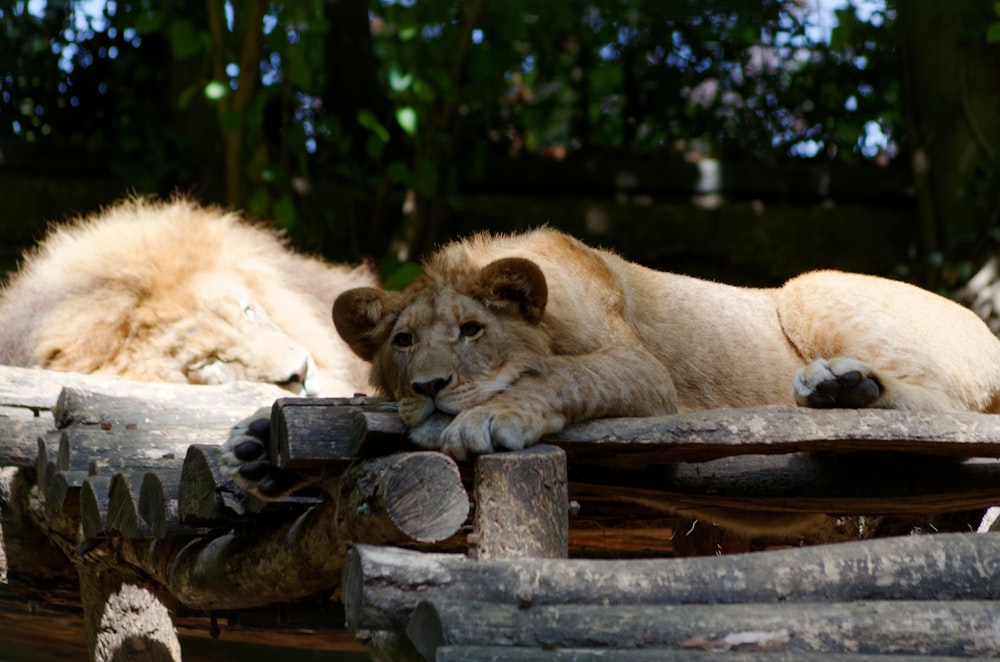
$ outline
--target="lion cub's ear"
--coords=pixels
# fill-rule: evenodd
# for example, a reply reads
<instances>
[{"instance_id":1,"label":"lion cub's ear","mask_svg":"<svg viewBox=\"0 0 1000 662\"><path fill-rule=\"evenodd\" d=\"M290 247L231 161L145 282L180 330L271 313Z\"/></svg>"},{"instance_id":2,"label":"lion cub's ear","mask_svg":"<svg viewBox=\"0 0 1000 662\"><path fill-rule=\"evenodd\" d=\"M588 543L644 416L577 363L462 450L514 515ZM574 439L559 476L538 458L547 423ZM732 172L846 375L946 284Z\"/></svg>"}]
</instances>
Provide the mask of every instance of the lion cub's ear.
<instances>
[{"instance_id":1,"label":"lion cub's ear","mask_svg":"<svg viewBox=\"0 0 1000 662\"><path fill-rule=\"evenodd\" d=\"M339 334L358 356L367 361L372 361L383 339L378 337L380 323L392 308L392 302L396 295L376 288L364 287L347 290L340 294L334 302L332 313L334 324Z\"/></svg>"},{"instance_id":2,"label":"lion cub's ear","mask_svg":"<svg viewBox=\"0 0 1000 662\"><path fill-rule=\"evenodd\" d=\"M483 268L479 276L476 295L489 305L501 309L511 309L533 323L537 323L542 318L547 302L547 283L542 270L531 260L520 258L504 258L491 263Z\"/></svg>"}]
</instances>

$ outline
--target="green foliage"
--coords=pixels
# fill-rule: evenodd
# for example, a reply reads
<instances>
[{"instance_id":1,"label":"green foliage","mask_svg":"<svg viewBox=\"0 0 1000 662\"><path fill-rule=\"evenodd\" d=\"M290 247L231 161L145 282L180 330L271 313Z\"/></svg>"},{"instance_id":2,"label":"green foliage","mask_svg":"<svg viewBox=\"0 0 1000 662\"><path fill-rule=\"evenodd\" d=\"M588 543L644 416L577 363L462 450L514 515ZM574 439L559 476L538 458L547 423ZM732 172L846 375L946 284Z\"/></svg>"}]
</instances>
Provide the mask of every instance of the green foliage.
<instances>
[{"instance_id":1,"label":"green foliage","mask_svg":"<svg viewBox=\"0 0 1000 662\"><path fill-rule=\"evenodd\" d=\"M556 150L561 154L595 149L670 156L679 149L737 159L815 158L849 160L889 159L901 140L893 10L883 9L860 16L852 5L839 10L828 43L814 24L816 16L794 0L575 0L568 2L457 0L345 0L255 4L254 0L212 1L203 6L174 0L121 2L39 1L31 14L24 0L0 0L0 137L83 148L139 191L197 190L221 199L239 189L246 197L234 201L293 228L303 216L301 191L310 189L320 169L350 193L334 224L353 217L358 235L366 223L358 201L376 198L375 209L411 190L418 202L455 199L458 176L476 171L490 155ZM240 182L238 189L222 186L223 174ZM244 62L254 63L249 78L239 70Z\"/></svg>"}]
</instances>

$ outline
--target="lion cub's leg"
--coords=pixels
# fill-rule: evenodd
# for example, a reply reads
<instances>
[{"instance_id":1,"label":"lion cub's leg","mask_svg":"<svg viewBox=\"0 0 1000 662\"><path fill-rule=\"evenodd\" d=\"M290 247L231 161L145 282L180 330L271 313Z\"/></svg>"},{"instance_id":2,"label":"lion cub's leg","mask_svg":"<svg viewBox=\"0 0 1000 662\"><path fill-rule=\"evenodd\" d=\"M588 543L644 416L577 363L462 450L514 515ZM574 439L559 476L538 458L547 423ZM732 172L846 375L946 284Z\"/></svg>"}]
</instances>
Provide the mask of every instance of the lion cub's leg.
<instances>
[{"instance_id":1,"label":"lion cub's leg","mask_svg":"<svg viewBox=\"0 0 1000 662\"><path fill-rule=\"evenodd\" d=\"M523 376L508 388L481 404L460 412L442 433L437 447L458 459L499 450L518 450L536 443L544 435L557 432L570 423L597 418L620 416L650 416L676 413L678 405L675 387L667 369L639 344L623 341L620 345L581 355L550 357L545 374Z\"/></svg>"}]
</instances>

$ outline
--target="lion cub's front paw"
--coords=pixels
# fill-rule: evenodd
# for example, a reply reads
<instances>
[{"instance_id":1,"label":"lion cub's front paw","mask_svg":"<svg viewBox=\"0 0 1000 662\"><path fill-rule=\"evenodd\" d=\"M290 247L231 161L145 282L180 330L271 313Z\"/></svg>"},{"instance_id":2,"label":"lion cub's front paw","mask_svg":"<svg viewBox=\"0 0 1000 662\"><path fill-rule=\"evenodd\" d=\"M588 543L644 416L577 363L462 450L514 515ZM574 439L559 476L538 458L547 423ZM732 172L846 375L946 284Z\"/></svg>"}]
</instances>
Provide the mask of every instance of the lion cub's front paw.
<instances>
[{"instance_id":1,"label":"lion cub's front paw","mask_svg":"<svg viewBox=\"0 0 1000 662\"><path fill-rule=\"evenodd\" d=\"M274 466L267 454L267 445L271 431L271 407L264 407L239 422L231 429L228 439L222 446L219 462L222 473L244 489L263 498L276 498L288 493L299 483L297 476Z\"/></svg>"},{"instance_id":2,"label":"lion cub's front paw","mask_svg":"<svg viewBox=\"0 0 1000 662\"><path fill-rule=\"evenodd\" d=\"M470 408L458 414L441 435L441 450L459 460L465 459L469 456L493 452L499 450L520 450L535 443L549 429L545 420L528 412L486 405Z\"/></svg>"},{"instance_id":3,"label":"lion cub's front paw","mask_svg":"<svg viewBox=\"0 0 1000 662\"><path fill-rule=\"evenodd\" d=\"M793 385L794 395L797 405L816 408L863 408L871 405L882 395L882 387L871 366L861 361L846 357L840 357L829 360L819 359L797 371Z\"/></svg>"}]
</instances>

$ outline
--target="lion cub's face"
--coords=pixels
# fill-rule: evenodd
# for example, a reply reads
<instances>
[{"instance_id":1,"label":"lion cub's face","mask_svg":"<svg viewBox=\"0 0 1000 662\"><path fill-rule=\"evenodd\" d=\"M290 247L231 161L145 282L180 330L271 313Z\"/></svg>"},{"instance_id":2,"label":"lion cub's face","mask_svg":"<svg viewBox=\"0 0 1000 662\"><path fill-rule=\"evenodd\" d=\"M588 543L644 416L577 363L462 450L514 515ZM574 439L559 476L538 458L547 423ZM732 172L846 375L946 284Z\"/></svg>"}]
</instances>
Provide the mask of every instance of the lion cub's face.
<instances>
[{"instance_id":1,"label":"lion cub's face","mask_svg":"<svg viewBox=\"0 0 1000 662\"><path fill-rule=\"evenodd\" d=\"M536 265L526 260L506 258L463 278L443 282L431 276L421 279L401 294L363 287L343 293L334 304L334 320L339 333L359 356L373 363L372 382L388 396L400 401L400 415L407 426L416 426L436 410L452 415L481 403L514 384L522 375L542 372L549 351L547 335L540 324L547 296L544 277Z\"/></svg>"}]
</instances>

